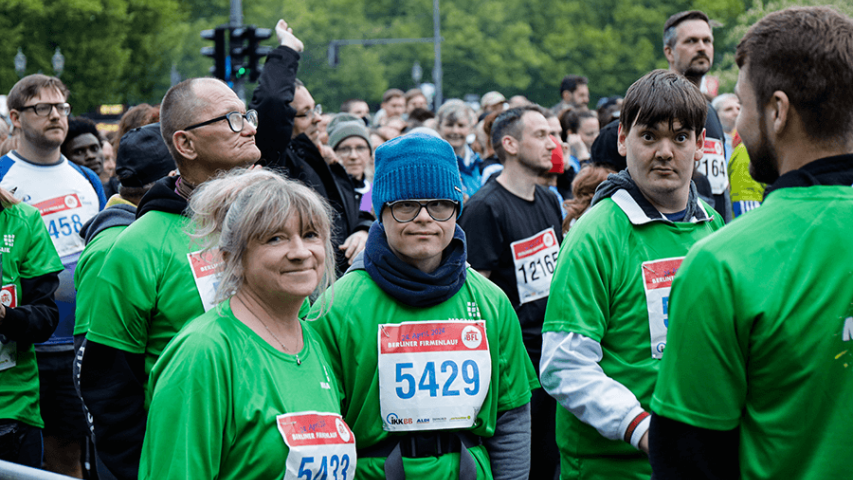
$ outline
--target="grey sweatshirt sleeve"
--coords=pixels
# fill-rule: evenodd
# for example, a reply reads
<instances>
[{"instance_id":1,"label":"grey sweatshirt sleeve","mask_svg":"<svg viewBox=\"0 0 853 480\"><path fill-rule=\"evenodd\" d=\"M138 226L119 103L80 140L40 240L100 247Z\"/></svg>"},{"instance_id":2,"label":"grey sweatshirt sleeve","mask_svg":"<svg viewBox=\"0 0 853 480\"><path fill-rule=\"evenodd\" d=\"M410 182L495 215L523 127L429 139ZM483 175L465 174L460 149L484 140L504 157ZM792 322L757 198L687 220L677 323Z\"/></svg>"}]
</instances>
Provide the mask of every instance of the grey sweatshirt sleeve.
<instances>
[{"instance_id":1,"label":"grey sweatshirt sleeve","mask_svg":"<svg viewBox=\"0 0 853 480\"><path fill-rule=\"evenodd\" d=\"M489 454L492 472L495 480L524 480L528 479L530 468L531 421L530 412L530 404L528 403L517 408L500 413L498 417L494 436L484 439L484 444Z\"/></svg>"}]
</instances>

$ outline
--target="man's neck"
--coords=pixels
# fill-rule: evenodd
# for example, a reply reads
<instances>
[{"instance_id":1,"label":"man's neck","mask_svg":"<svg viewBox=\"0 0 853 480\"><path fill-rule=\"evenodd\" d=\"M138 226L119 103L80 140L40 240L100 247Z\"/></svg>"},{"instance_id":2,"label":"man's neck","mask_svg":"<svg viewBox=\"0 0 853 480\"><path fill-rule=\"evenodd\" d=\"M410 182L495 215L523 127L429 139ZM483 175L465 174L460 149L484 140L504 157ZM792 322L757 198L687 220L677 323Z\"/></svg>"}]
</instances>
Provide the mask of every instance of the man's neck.
<instances>
[{"instance_id":1,"label":"man's neck","mask_svg":"<svg viewBox=\"0 0 853 480\"><path fill-rule=\"evenodd\" d=\"M669 214L681 212L686 209L689 198L689 184L686 188L670 194L657 197L641 190L640 191L642 195L646 198L653 207L663 214Z\"/></svg>"},{"instance_id":2,"label":"man's neck","mask_svg":"<svg viewBox=\"0 0 853 480\"><path fill-rule=\"evenodd\" d=\"M18 148L16 149L17 153L27 160L33 163L43 165L52 165L58 163L61 157L60 147L58 147L47 149L41 148L26 141L22 136L19 140Z\"/></svg>"},{"instance_id":3,"label":"man's neck","mask_svg":"<svg viewBox=\"0 0 853 480\"><path fill-rule=\"evenodd\" d=\"M689 80L692 83L698 87L696 88L701 88L701 82L703 75L696 76L691 74L689 74L675 70L671 65L669 70L673 72L683 76Z\"/></svg>"},{"instance_id":4,"label":"man's neck","mask_svg":"<svg viewBox=\"0 0 853 480\"><path fill-rule=\"evenodd\" d=\"M536 174L529 169L519 164L518 160L513 158L508 158L502 171L496 180L506 189L514 195L528 201L533 201L535 198L535 188L540 175Z\"/></svg>"}]
</instances>

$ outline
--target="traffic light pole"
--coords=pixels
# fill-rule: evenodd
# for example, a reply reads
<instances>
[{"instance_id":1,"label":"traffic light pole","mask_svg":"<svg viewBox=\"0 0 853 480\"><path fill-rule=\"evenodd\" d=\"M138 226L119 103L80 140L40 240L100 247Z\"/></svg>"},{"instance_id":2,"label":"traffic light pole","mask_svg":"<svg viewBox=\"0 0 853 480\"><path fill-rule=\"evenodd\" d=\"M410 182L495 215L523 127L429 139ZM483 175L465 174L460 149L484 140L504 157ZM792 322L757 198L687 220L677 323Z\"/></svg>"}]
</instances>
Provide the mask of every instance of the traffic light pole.
<instances>
[{"instance_id":1,"label":"traffic light pole","mask_svg":"<svg viewBox=\"0 0 853 480\"><path fill-rule=\"evenodd\" d=\"M230 5L230 25L232 29L241 27L243 22L242 5L242 0L231 0ZM245 102L246 100L245 95L244 80L240 79L234 78L233 83L233 88L238 97Z\"/></svg>"}]
</instances>

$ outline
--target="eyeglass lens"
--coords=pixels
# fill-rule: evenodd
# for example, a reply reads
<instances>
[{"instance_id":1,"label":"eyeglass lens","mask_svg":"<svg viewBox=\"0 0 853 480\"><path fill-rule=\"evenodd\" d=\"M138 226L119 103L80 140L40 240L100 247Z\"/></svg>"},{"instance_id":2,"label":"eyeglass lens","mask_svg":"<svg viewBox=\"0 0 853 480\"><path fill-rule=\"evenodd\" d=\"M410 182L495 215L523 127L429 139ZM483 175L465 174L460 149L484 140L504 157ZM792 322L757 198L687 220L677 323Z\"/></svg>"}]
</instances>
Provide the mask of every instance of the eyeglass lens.
<instances>
[{"instance_id":1,"label":"eyeglass lens","mask_svg":"<svg viewBox=\"0 0 853 480\"><path fill-rule=\"evenodd\" d=\"M446 221L451 218L455 211L456 205L454 202L446 200L434 200L429 202L407 201L402 201L391 203L390 206L392 215L397 222L404 223L414 220L419 215L422 208L426 207L428 213L433 220L441 222Z\"/></svg>"},{"instance_id":2,"label":"eyeglass lens","mask_svg":"<svg viewBox=\"0 0 853 480\"><path fill-rule=\"evenodd\" d=\"M233 131L238 133L242 131L244 118L255 128L258 126L258 113L254 110L248 110L245 115L238 112L232 112L226 115L230 127Z\"/></svg>"}]
</instances>

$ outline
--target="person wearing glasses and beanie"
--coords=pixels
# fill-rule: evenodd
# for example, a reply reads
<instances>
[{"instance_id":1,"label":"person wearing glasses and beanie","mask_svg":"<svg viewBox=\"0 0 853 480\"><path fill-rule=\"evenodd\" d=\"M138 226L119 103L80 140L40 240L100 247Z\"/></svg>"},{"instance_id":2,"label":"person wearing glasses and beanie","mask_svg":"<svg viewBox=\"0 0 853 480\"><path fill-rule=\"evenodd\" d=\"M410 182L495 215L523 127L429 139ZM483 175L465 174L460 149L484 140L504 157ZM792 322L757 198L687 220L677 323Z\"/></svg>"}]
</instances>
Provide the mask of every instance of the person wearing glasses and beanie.
<instances>
[{"instance_id":1,"label":"person wearing glasses and beanie","mask_svg":"<svg viewBox=\"0 0 853 480\"><path fill-rule=\"evenodd\" d=\"M535 371L525 351L516 314L504 292L468 266L465 234L455 223L462 208L462 189L454 149L444 140L425 134L411 133L389 141L376 149L376 168L372 201L379 220L371 228L364 252L336 285L333 306L312 325L323 339L342 398L342 414L358 440L358 479L506 479L527 478L529 467L531 390L538 387ZM318 301L313 311L321 310L324 302Z\"/></svg>"},{"instance_id":2,"label":"person wearing glasses and beanie","mask_svg":"<svg viewBox=\"0 0 853 480\"><path fill-rule=\"evenodd\" d=\"M180 172L179 176L159 179L138 204L136 220L119 236L107 255L100 272L91 283L78 285L80 289L95 289L99 314L91 317L79 373L81 394L90 413L100 458L107 469L119 479L137 478L150 394L147 387L151 369L166 345L185 323L212 308L216 275L216 257L202 255L183 231L188 222L188 202L197 187L221 172L254 164L261 156L254 139L258 120L255 111L245 109L245 105L224 82L209 77L185 80L169 90L161 102L160 133Z\"/></svg>"}]
</instances>

